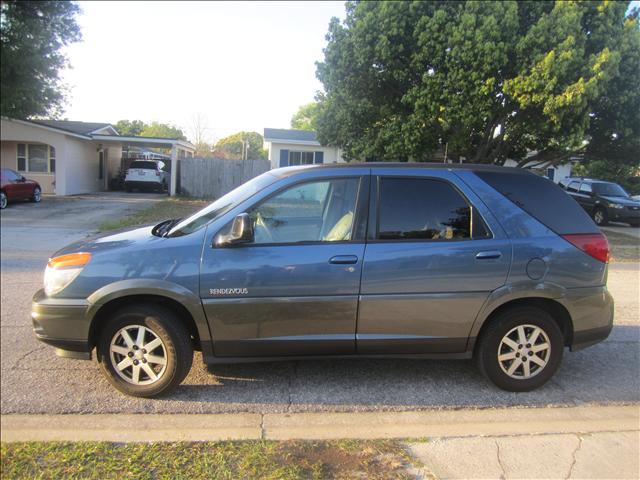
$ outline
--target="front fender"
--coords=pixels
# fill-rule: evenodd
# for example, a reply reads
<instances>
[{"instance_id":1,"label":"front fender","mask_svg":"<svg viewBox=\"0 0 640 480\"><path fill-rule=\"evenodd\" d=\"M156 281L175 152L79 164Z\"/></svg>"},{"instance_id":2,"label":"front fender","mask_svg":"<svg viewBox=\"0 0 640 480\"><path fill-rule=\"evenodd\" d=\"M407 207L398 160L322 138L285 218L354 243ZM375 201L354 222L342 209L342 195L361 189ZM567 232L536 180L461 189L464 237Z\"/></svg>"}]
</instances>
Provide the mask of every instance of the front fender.
<instances>
[{"instance_id":1,"label":"front fender","mask_svg":"<svg viewBox=\"0 0 640 480\"><path fill-rule=\"evenodd\" d=\"M142 295L151 295L169 298L181 304L191 315L195 323L203 349L212 342L209 328L200 298L191 291L183 286L175 283L157 279L128 279L112 283L98 289L87 298L89 305L87 312L89 318L93 319L102 306L113 300L129 296Z\"/></svg>"},{"instance_id":2,"label":"front fender","mask_svg":"<svg viewBox=\"0 0 640 480\"><path fill-rule=\"evenodd\" d=\"M512 301L526 298L530 299L536 297L556 300L561 299L567 295L567 289L557 284L546 282L540 283L528 282L522 282L514 284L506 285L493 291L486 300L480 310L472 326L469 336L469 342L467 346L467 350L472 350L476 339L481 329L485 322L496 309L505 304Z\"/></svg>"}]
</instances>

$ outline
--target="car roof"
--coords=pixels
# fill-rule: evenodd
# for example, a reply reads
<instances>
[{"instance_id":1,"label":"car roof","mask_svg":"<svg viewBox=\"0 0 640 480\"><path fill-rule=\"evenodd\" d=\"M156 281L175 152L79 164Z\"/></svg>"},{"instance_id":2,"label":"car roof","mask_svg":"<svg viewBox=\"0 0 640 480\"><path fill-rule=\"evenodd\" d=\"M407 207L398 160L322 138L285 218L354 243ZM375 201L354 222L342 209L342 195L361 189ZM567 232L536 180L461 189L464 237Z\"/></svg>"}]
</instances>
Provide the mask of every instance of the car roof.
<instances>
[{"instance_id":1,"label":"car roof","mask_svg":"<svg viewBox=\"0 0 640 480\"><path fill-rule=\"evenodd\" d=\"M576 181L586 183L594 183L613 184L617 184L614 182L608 181L595 179L578 177L564 177L566 178L562 180L571 181Z\"/></svg>"},{"instance_id":2,"label":"car roof","mask_svg":"<svg viewBox=\"0 0 640 480\"><path fill-rule=\"evenodd\" d=\"M493 171L493 172L533 174L527 170L521 168L482 164L465 163L461 164L418 162L352 162L348 163L322 164L310 165L306 165L278 168L270 171L271 174L281 177L284 177L310 170L320 169L324 170L339 169L366 168L377 169L417 169L452 170Z\"/></svg>"}]
</instances>

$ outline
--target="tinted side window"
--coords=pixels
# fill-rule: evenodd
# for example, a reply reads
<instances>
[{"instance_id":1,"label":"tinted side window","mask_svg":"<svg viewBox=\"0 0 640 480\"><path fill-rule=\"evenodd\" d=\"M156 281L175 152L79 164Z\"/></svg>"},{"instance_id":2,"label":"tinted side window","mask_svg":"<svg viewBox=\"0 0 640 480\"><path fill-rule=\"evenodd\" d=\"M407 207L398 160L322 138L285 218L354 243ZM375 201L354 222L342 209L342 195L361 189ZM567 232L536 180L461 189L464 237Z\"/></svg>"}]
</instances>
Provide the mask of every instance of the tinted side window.
<instances>
[{"instance_id":1,"label":"tinted side window","mask_svg":"<svg viewBox=\"0 0 640 480\"><path fill-rule=\"evenodd\" d=\"M489 185L514 203L523 210L555 232L562 235L584 233L596 233L600 231L585 211L574 198L567 194L550 180L522 170L506 169L502 171L475 171L474 173Z\"/></svg>"},{"instance_id":2,"label":"tinted side window","mask_svg":"<svg viewBox=\"0 0 640 480\"><path fill-rule=\"evenodd\" d=\"M380 179L378 239L385 240L394 239L449 240L470 239L472 236L471 207L456 189L446 182L437 180L417 178L399 178L388 177ZM477 223L476 236L487 236L487 229L479 216L474 215L474 223Z\"/></svg>"},{"instance_id":3,"label":"tinted side window","mask_svg":"<svg viewBox=\"0 0 640 480\"><path fill-rule=\"evenodd\" d=\"M571 181L567 187L567 191L577 193L579 189L579 182L575 181Z\"/></svg>"},{"instance_id":4,"label":"tinted side window","mask_svg":"<svg viewBox=\"0 0 640 480\"><path fill-rule=\"evenodd\" d=\"M582 193L591 193L592 191L592 189L591 185L586 183L582 183L579 190L581 194Z\"/></svg>"}]
</instances>

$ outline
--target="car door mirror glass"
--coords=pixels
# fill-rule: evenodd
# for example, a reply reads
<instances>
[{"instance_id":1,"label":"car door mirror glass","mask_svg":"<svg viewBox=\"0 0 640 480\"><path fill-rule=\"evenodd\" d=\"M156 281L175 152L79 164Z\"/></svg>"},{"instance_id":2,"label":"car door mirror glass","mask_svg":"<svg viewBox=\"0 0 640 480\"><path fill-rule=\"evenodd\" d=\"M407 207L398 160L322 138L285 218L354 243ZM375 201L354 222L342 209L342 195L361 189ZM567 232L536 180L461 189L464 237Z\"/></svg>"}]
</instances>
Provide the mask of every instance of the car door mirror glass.
<instances>
[{"instance_id":1,"label":"car door mirror glass","mask_svg":"<svg viewBox=\"0 0 640 480\"><path fill-rule=\"evenodd\" d=\"M224 247L244 243L250 243L254 241L254 231L253 222L247 213L242 213L235 217L229 228L215 236L214 245L217 247Z\"/></svg>"}]
</instances>

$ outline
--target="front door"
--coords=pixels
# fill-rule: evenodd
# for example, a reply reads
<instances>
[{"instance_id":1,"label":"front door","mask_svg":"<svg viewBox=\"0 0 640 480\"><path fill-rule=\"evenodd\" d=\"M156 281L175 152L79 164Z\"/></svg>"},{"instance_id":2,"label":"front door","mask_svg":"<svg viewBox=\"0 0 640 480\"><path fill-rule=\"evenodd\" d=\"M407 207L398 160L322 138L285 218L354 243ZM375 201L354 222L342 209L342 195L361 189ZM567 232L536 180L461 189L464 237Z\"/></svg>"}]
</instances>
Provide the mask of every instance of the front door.
<instances>
[{"instance_id":1,"label":"front door","mask_svg":"<svg viewBox=\"0 0 640 480\"><path fill-rule=\"evenodd\" d=\"M367 245L362 281L357 334L357 352L363 354L413 354L463 352L473 323L481 307L491 292L505 283L511 256L510 241L496 228L494 233L483 218L483 214L469 199L473 192L461 193L464 186L452 173L434 173L412 176L373 176L372 198L378 205L371 208L369 240ZM490 214L474 195L474 201L483 208L486 219Z\"/></svg>"},{"instance_id":2,"label":"front door","mask_svg":"<svg viewBox=\"0 0 640 480\"><path fill-rule=\"evenodd\" d=\"M351 354L355 352L355 337L358 297L364 249L364 214L359 213L368 200L368 177L346 176L338 178L312 180L286 187L247 211L254 223L255 239L250 243L218 249L206 244L202 262L200 293L213 336L215 356L265 356Z\"/></svg>"}]
</instances>

